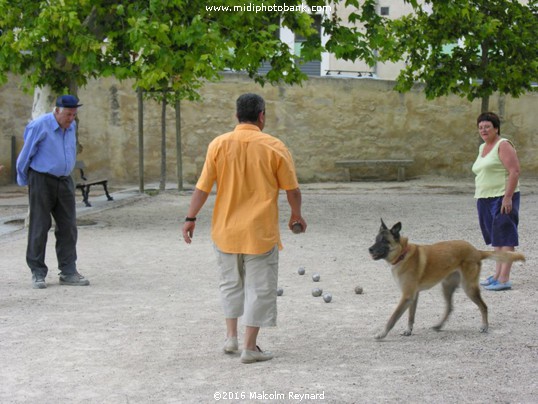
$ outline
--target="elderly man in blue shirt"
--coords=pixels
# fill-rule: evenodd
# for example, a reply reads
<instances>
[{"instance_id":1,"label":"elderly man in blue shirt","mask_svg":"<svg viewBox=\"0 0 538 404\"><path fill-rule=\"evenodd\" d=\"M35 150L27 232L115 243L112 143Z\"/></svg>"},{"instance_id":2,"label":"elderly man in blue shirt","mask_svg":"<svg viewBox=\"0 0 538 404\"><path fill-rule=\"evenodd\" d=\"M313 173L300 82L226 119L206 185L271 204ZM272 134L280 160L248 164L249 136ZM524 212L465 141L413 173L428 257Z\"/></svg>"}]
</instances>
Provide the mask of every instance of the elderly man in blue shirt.
<instances>
[{"instance_id":1,"label":"elderly man in blue shirt","mask_svg":"<svg viewBox=\"0 0 538 404\"><path fill-rule=\"evenodd\" d=\"M17 160L17 183L22 186L28 185L30 215L26 261L32 272L32 286L37 289L43 289L47 287L45 280L48 270L45 261L47 237L52 224L51 215L55 222L56 251L59 269L59 283L63 285L88 286L90 281L77 272L76 263L77 256L76 251L77 235L75 197L75 185L70 175L76 163L76 119L77 109L83 104L78 104L78 99L71 95L64 95L57 98L53 112L45 114L29 123L24 131L24 145Z\"/></svg>"}]
</instances>

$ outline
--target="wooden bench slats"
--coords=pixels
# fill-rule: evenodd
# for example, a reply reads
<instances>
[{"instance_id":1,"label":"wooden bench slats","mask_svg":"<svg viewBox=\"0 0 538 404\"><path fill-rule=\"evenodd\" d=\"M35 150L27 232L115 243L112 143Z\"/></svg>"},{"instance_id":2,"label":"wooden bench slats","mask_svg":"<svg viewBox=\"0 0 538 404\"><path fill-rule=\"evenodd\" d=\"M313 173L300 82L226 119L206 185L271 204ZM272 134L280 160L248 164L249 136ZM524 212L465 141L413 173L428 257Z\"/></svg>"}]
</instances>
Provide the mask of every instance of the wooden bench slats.
<instances>
[{"instance_id":1,"label":"wooden bench slats","mask_svg":"<svg viewBox=\"0 0 538 404\"><path fill-rule=\"evenodd\" d=\"M87 207L91 207L91 204L89 202L89 195L91 186L96 185L102 185L107 198L110 202L114 199L109 193L107 185L109 180L105 179L101 179L89 180L85 175L84 171L85 167L85 163L81 160L76 161L75 168L79 170L80 180L76 182L75 189L80 189L82 193L83 197L83 201Z\"/></svg>"},{"instance_id":2,"label":"wooden bench slats","mask_svg":"<svg viewBox=\"0 0 538 404\"><path fill-rule=\"evenodd\" d=\"M344 160L336 161L335 164L338 167L342 167L348 169L348 170L349 181L351 181L351 174L349 169L367 166L376 166L380 165L385 166L396 166L398 169L398 181L405 181L405 167L412 165L415 161L411 159L380 159L362 160L358 159L356 160Z\"/></svg>"},{"instance_id":3,"label":"wooden bench slats","mask_svg":"<svg viewBox=\"0 0 538 404\"><path fill-rule=\"evenodd\" d=\"M336 166L347 167L352 167L370 165L389 165L404 166L408 166L414 163L414 160L392 160L386 159L384 160L346 160L336 161Z\"/></svg>"},{"instance_id":4,"label":"wooden bench slats","mask_svg":"<svg viewBox=\"0 0 538 404\"><path fill-rule=\"evenodd\" d=\"M76 183L79 185L92 185L99 184L104 182L108 182L108 180L106 179L97 179L93 180L83 180Z\"/></svg>"}]
</instances>

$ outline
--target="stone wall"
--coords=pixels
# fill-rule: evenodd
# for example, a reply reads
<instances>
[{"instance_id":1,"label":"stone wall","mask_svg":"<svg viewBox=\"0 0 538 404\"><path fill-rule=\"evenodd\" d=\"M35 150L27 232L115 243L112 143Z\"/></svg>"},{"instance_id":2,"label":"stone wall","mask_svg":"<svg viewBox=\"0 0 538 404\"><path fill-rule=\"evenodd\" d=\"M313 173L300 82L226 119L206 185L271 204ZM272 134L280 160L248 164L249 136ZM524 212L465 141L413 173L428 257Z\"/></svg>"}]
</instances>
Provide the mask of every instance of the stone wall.
<instances>
[{"instance_id":1,"label":"stone wall","mask_svg":"<svg viewBox=\"0 0 538 404\"><path fill-rule=\"evenodd\" d=\"M216 136L232 129L235 124L235 99L243 92L258 92L267 102L267 121L265 131L282 139L291 150L295 160L300 182L341 181L348 179L345 170L334 166L335 160L354 159L412 158L416 162L406 170L408 178L430 175L453 177L471 177L470 167L476 156L479 141L475 120L480 111L480 101L471 102L456 96L443 97L432 101L426 100L420 86L405 94L392 91L393 82L367 79L312 78L301 86L261 87L242 75L227 73L221 82L207 84L202 90L203 102L182 101L181 109L183 178L186 183L195 183L203 164L207 145ZM84 160L91 176L107 176L111 183L138 184L138 109L137 98L131 82L119 82L113 79L99 79L78 92L84 106L79 109L79 139L84 148L79 158ZM538 177L538 113L538 93L529 93L518 99L496 95L490 99L490 109L503 117L502 134L513 140L517 148L524 176ZM19 91L17 80L12 80L0 89L0 162L8 168L0 178L0 183L8 183L10 176L10 144L12 135L17 136L17 152L22 146L22 133L31 113L32 97ZM154 101L144 101L144 173L146 182L159 181L161 162L161 105ZM174 107L170 106L167 111L167 181L176 182L176 144ZM357 178L397 178L394 169L381 172L359 172Z\"/></svg>"}]
</instances>

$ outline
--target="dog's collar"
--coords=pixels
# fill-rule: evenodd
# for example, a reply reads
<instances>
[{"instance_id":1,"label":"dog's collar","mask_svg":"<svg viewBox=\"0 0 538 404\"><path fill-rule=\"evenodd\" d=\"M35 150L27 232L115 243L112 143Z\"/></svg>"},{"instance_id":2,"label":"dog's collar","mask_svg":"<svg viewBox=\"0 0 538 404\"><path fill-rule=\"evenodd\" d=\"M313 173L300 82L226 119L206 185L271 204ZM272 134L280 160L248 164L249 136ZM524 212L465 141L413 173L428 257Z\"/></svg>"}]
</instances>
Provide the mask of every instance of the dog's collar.
<instances>
[{"instance_id":1,"label":"dog's collar","mask_svg":"<svg viewBox=\"0 0 538 404\"><path fill-rule=\"evenodd\" d=\"M403 260L408 252L409 249L406 245L406 247L403 251L397 258L394 262L390 263L393 265L396 265Z\"/></svg>"}]
</instances>

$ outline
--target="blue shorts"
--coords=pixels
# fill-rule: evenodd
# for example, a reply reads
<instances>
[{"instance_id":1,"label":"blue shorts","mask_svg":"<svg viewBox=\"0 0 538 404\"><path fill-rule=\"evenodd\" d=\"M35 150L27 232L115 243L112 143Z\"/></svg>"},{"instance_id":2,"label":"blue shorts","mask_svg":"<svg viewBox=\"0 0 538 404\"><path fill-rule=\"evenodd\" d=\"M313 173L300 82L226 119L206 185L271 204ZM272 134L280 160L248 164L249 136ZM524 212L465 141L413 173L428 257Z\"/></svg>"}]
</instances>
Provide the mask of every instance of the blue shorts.
<instances>
[{"instance_id":1,"label":"blue shorts","mask_svg":"<svg viewBox=\"0 0 538 404\"><path fill-rule=\"evenodd\" d=\"M480 227L482 232L485 243L494 247L513 247L518 246L518 229L520 201L520 192L515 192L512 198L512 211L508 214L500 214L503 197L481 198L477 199L477 207Z\"/></svg>"}]
</instances>

